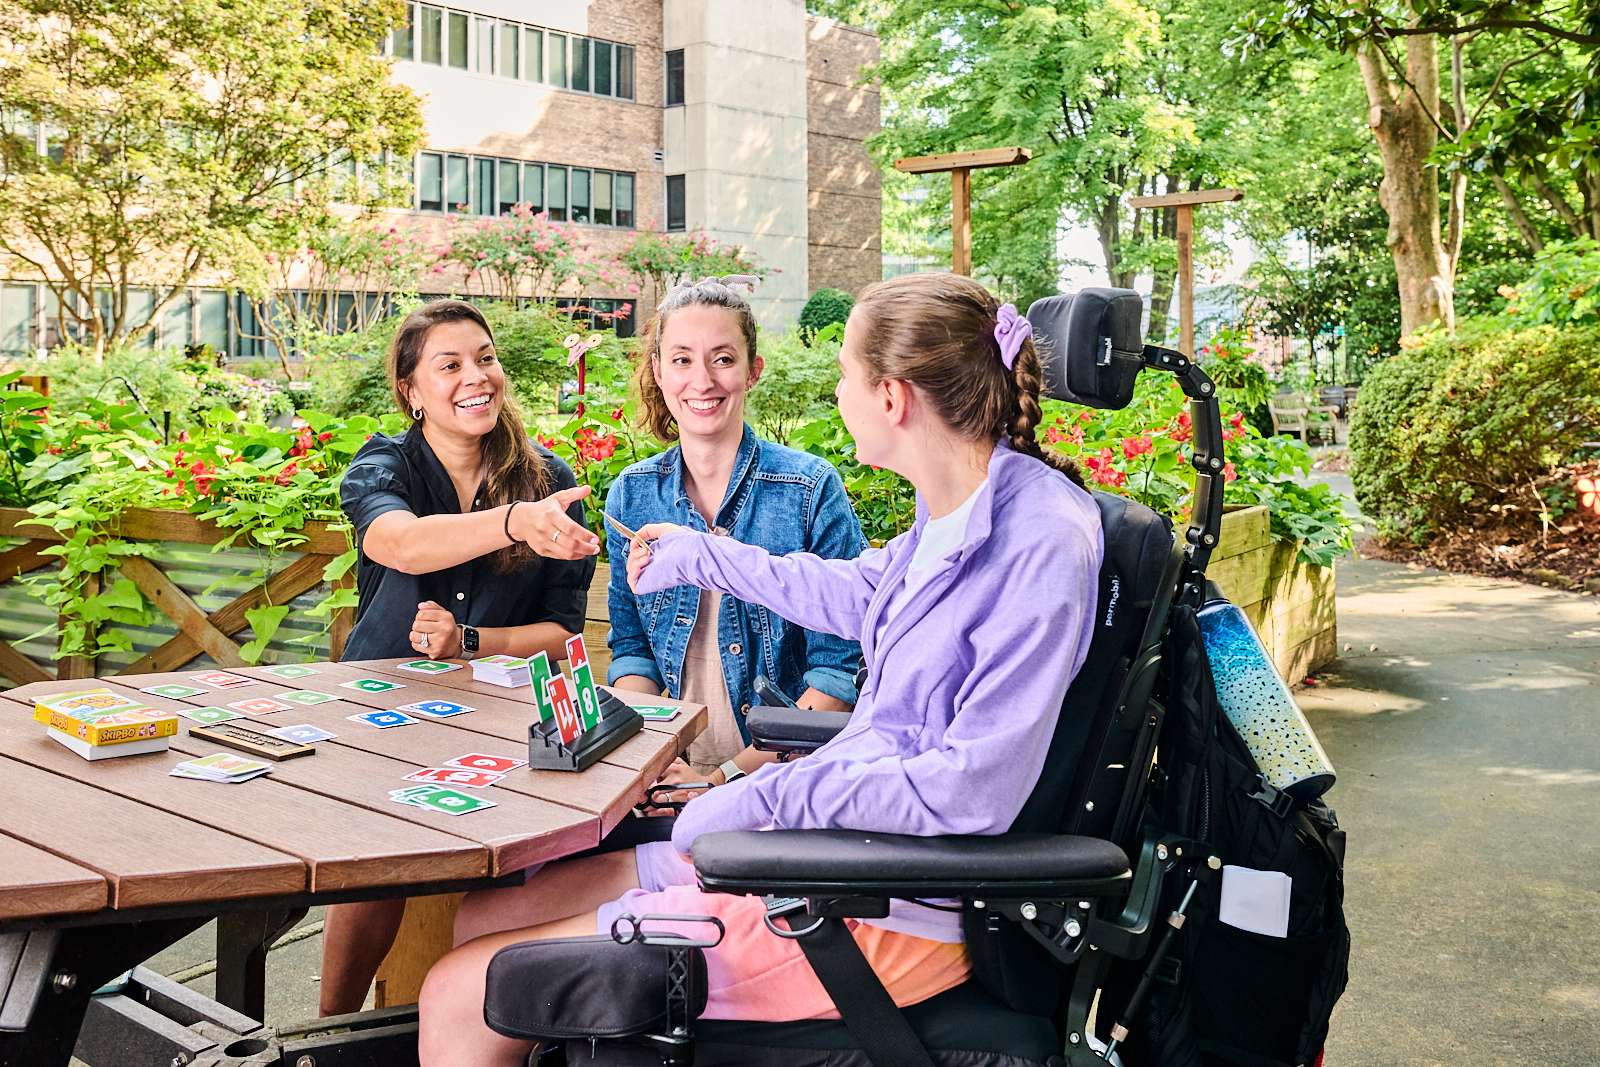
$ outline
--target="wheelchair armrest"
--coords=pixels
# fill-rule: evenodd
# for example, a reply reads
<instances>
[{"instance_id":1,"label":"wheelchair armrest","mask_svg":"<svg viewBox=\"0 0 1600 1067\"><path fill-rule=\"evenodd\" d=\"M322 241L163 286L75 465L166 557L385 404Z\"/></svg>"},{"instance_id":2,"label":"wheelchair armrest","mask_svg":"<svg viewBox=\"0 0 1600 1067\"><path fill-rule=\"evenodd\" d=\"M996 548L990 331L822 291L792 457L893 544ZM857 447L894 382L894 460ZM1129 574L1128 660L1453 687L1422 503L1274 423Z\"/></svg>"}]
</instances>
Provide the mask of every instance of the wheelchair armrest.
<instances>
[{"instance_id":1,"label":"wheelchair armrest","mask_svg":"<svg viewBox=\"0 0 1600 1067\"><path fill-rule=\"evenodd\" d=\"M707 891L804 897L862 897L990 899L1098 897L1124 893L1132 875L1124 851L1108 841L1084 837L1042 834L925 837L842 830L781 830L709 833L694 840L693 858L700 883Z\"/></svg>"},{"instance_id":2,"label":"wheelchair armrest","mask_svg":"<svg viewBox=\"0 0 1600 1067\"><path fill-rule=\"evenodd\" d=\"M762 751L803 754L815 750L833 738L849 721L850 713L826 711L784 706L752 706L746 714L746 722L754 747Z\"/></svg>"},{"instance_id":3,"label":"wheelchair armrest","mask_svg":"<svg viewBox=\"0 0 1600 1067\"><path fill-rule=\"evenodd\" d=\"M502 948L491 958L486 977L484 1019L489 1027L502 1035L525 1039L553 1039L628 1036L660 1032L666 1029L671 950L654 945L620 944L608 937L597 936L522 942ZM695 949L688 954L693 1001L686 1006L694 1018L704 1010L707 992L704 954Z\"/></svg>"}]
</instances>

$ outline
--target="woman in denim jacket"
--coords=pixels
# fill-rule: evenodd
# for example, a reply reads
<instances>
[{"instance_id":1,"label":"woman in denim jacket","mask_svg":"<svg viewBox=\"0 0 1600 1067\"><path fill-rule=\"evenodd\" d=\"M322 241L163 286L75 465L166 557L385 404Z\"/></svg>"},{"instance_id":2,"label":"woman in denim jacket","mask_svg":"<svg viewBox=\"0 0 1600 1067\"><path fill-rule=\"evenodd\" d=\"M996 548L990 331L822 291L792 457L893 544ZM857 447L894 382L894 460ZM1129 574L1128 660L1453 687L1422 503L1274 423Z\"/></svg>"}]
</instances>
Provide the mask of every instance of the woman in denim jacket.
<instances>
[{"instance_id":1,"label":"woman in denim jacket","mask_svg":"<svg viewBox=\"0 0 1600 1067\"><path fill-rule=\"evenodd\" d=\"M761 439L744 421L745 397L762 372L753 312L730 278L680 286L667 293L649 330L635 379L645 424L658 437L678 444L623 471L610 489L605 511L630 529L665 521L730 537L780 555L798 551L841 560L857 557L867 544L836 470L825 460ZM609 589L611 663L607 679L615 687L707 703L712 721L684 760L672 765L662 781L708 780L718 785L767 761L749 745L743 713L759 699L753 690L760 675L806 707L846 711L856 700L854 677L861 658L857 643L795 626L765 607L684 585L637 597L628 587L621 561L627 556L627 540L608 524L608 548L615 565Z\"/></svg>"}]
</instances>

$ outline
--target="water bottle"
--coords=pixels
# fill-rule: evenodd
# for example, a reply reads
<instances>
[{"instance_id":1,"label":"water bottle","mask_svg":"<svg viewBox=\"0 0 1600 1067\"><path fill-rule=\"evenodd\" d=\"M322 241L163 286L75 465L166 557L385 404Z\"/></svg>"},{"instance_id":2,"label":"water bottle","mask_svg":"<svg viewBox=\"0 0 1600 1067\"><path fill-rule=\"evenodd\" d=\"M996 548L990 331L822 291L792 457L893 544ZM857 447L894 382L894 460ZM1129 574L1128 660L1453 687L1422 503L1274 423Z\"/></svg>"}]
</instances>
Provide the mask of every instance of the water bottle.
<instances>
[{"instance_id":1,"label":"water bottle","mask_svg":"<svg viewBox=\"0 0 1600 1067\"><path fill-rule=\"evenodd\" d=\"M1335 772L1310 725L1277 672L1260 639L1241 610L1227 600L1211 600L1197 614L1220 706L1245 742L1269 784L1301 801L1320 798L1336 781Z\"/></svg>"}]
</instances>

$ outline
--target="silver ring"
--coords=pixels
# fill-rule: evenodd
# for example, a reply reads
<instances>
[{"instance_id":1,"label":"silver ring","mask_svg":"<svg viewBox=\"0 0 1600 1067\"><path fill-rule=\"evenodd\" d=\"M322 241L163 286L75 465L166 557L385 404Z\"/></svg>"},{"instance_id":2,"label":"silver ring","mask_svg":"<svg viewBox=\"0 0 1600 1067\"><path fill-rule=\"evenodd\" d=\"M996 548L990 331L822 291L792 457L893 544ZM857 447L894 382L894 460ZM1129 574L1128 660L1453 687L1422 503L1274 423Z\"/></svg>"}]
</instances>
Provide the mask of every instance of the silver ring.
<instances>
[{"instance_id":1,"label":"silver ring","mask_svg":"<svg viewBox=\"0 0 1600 1067\"><path fill-rule=\"evenodd\" d=\"M553 531L550 540L554 542L558 541L561 535L560 529Z\"/></svg>"}]
</instances>

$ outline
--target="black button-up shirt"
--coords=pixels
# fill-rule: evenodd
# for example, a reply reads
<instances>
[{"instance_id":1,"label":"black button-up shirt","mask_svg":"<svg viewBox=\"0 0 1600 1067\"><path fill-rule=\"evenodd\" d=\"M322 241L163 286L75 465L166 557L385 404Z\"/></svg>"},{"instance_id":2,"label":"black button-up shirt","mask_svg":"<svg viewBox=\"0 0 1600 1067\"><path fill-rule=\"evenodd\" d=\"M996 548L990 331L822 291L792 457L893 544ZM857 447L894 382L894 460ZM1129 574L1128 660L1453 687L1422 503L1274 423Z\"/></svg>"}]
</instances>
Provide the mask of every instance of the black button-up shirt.
<instances>
[{"instance_id":1,"label":"black button-up shirt","mask_svg":"<svg viewBox=\"0 0 1600 1067\"><path fill-rule=\"evenodd\" d=\"M574 634L583 631L588 588L595 570L594 556L571 561L537 557L510 573L500 573L488 555L443 570L416 576L373 563L363 551L359 555L357 620L342 654L345 661L413 656L409 635L419 602L431 600L450 610L458 622L477 627L506 627L553 621ZM419 517L461 513L456 488L419 428L415 426L398 438L376 433L355 456L341 483L341 504L354 526L358 547L363 547L367 529L380 514L404 510ZM535 443L535 448L552 470L551 492L576 486L574 474L563 461ZM568 512L577 523L585 523L582 501L571 504ZM474 511L484 506L482 485L474 502Z\"/></svg>"}]
</instances>

